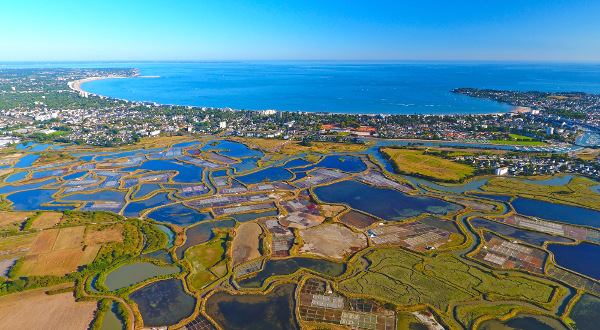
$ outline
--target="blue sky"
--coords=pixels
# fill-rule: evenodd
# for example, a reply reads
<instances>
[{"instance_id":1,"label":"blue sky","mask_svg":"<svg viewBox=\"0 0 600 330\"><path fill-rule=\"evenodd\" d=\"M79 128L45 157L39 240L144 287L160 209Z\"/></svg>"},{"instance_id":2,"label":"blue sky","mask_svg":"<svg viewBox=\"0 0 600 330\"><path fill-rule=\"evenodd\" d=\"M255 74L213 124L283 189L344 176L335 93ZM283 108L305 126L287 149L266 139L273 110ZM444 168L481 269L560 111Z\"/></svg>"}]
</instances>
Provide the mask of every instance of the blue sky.
<instances>
[{"instance_id":1,"label":"blue sky","mask_svg":"<svg viewBox=\"0 0 600 330\"><path fill-rule=\"evenodd\" d=\"M480 0L476 1L446 0L391 1L317 0L287 1L283 0L251 1L217 0L104 0L100 1L23 0L19 1L4 1L0 9L0 61L143 60L451 60L493 60L600 61L600 1L505 0L501 1Z\"/></svg>"}]
</instances>

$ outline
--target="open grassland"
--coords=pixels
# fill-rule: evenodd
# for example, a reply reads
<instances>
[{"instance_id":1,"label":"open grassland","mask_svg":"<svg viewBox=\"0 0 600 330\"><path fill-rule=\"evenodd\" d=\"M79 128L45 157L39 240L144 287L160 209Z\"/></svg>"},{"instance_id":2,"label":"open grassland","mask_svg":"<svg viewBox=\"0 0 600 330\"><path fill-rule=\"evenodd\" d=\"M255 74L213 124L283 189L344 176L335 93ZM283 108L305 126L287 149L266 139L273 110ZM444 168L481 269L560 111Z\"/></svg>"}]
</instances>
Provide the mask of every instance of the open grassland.
<instances>
[{"instance_id":1,"label":"open grassland","mask_svg":"<svg viewBox=\"0 0 600 330\"><path fill-rule=\"evenodd\" d=\"M50 229L52 230L47 230L40 233L35 240L28 251L28 255L36 255L46 253L52 251L60 230L58 229Z\"/></svg>"},{"instance_id":2,"label":"open grassland","mask_svg":"<svg viewBox=\"0 0 600 330\"><path fill-rule=\"evenodd\" d=\"M63 276L66 274L71 273L76 271L80 261L83 251L81 247L78 248L66 249L55 251L38 256L28 273L28 275L52 275Z\"/></svg>"},{"instance_id":3,"label":"open grassland","mask_svg":"<svg viewBox=\"0 0 600 330\"><path fill-rule=\"evenodd\" d=\"M72 292L53 295L46 295L45 292L49 288L42 288L9 295L0 298L0 328L5 329L88 329L89 325L93 319L97 304L95 301L87 302L76 302ZM73 285L69 284L49 289L56 289Z\"/></svg>"},{"instance_id":4,"label":"open grassland","mask_svg":"<svg viewBox=\"0 0 600 330\"><path fill-rule=\"evenodd\" d=\"M345 143L323 142L312 142L310 146L301 145L301 142L297 141L290 141L283 146L279 151L291 155L303 153L320 153L343 152L356 152L365 151L371 144L355 144Z\"/></svg>"},{"instance_id":5,"label":"open grassland","mask_svg":"<svg viewBox=\"0 0 600 330\"><path fill-rule=\"evenodd\" d=\"M79 260L78 266L88 265L89 264L93 262L101 248L101 245L95 245L91 246L85 246L82 254Z\"/></svg>"},{"instance_id":6,"label":"open grassland","mask_svg":"<svg viewBox=\"0 0 600 330\"><path fill-rule=\"evenodd\" d=\"M498 277L487 271L467 264L454 255L442 255L432 258L425 258L411 254L402 250L385 250L369 251L365 256L369 261L370 265L354 277L340 283L340 289L349 293L365 295L403 306L409 306L427 304L443 312L447 311L451 304L476 298L481 298L484 294L489 299L494 297L498 299L519 300L542 304L552 303L555 287L535 280L519 276L508 276ZM352 266L360 268L357 264Z\"/></svg>"},{"instance_id":7,"label":"open grassland","mask_svg":"<svg viewBox=\"0 0 600 330\"><path fill-rule=\"evenodd\" d=\"M483 317L488 318L498 318L519 311L523 311L524 307L522 306L510 304L486 304L477 303L471 304L457 306L455 310L455 314L464 327L469 329L473 329L477 320Z\"/></svg>"},{"instance_id":8,"label":"open grassland","mask_svg":"<svg viewBox=\"0 0 600 330\"><path fill-rule=\"evenodd\" d=\"M600 156L600 149L595 149L587 148L582 150L574 153L579 158L585 160L593 160L598 157Z\"/></svg>"},{"instance_id":9,"label":"open grassland","mask_svg":"<svg viewBox=\"0 0 600 330\"><path fill-rule=\"evenodd\" d=\"M25 221L35 213L33 212L16 212L4 211L0 211L0 227L3 226L10 225L14 223L19 223L19 224Z\"/></svg>"},{"instance_id":10,"label":"open grassland","mask_svg":"<svg viewBox=\"0 0 600 330\"><path fill-rule=\"evenodd\" d=\"M390 148L382 148L382 152L388 155L395 168L404 174L418 174L440 180L455 181L474 175L475 168L467 165L458 163L451 160L426 154L423 150L400 149Z\"/></svg>"},{"instance_id":11,"label":"open grassland","mask_svg":"<svg viewBox=\"0 0 600 330\"><path fill-rule=\"evenodd\" d=\"M234 267L247 261L257 258L261 256L259 244L260 242L260 236L263 231L259 224L250 222L251 223L244 223L236 229L236 235L232 243L232 258Z\"/></svg>"},{"instance_id":12,"label":"open grassland","mask_svg":"<svg viewBox=\"0 0 600 330\"><path fill-rule=\"evenodd\" d=\"M219 233L210 241L204 244L193 247L186 252L186 258L191 264L194 272L188 276L188 282L189 286L197 290L201 290L205 286L216 280L217 276L211 271L212 267L218 268L217 264L223 260L225 256L225 251L226 241L228 234L226 233Z\"/></svg>"},{"instance_id":13,"label":"open grassland","mask_svg":"<svg viewBox=\"0 0 600 330\"><path fill-rule=\"evenodd\" d=\"M61 250L81 248L85 231L85 226L79 226L77 227L69 227L60 229L59 235L58 236L54 247L54 251Z\"/></svg>"},{"instance_id":14,"label":"open grassland","mask_svg":"<svg viewBox=\"0 0 600 330\"><path fill-rule=\"evenodd\" d=\"M539 185L512 179L498 178L492 179L479 189L488 192L506 194L506 192L522 197L536 199L553 203L559 203L600 210L600 196L589 188L598 184L588 178L580 177L574 177L571 182L564 186L557 186Z\"/></svg>"},{"instance_id":15,"label":"open grassland","mask_svg":"<svg viewBox=\"0 0 600 330\"><path fill-rule=\"evenodd\" d=\"M509 134L509 137L513 139L518 139L530 141L536 140L534 138L522 135L516 134Z\"/></svg>"},{"instance_id":16,"label":"open grassland","mask_svg":"<svg viewBox=\"0 0 600 330\"><path fill-rule=\"evenodd\" d=\"M21 235L15 236L7 237L0 240L0 252L6 252L13 253L26 248L30 247L32 243L36 240L38 233L32 233L30 234Z\"/></svg>"},{"instance_id":17,"label":"open grassland","mask_svg":"<svg viewBox=\"0 0 600 330\"><path fill-rule=\"evenodd\" d=\"M85 245L95 245L102 244L110 242L123 242L123 224L111 224L109 225L96 225L88 227L87 233L85 237Z\"/></svg>"},{"instance_id":18,"label":"open grassland","mask_svg":"<svg viewBox=\"0 0 600 330\"><path fill-rule=\"evenodd\" d=\"M61 220L60 224L66 225L83 224L97 223L108 222L115 222L119 221L123 218L116 214L108 212L102 211L94 211L88 212L72 211L66 210Z\"/></svg>"},{"instance_id":19,"label":"open grassland","mask_svg":"<svg viewBox=\"0 0 600 330\"><path fill-rule=\"evenodd\" d=\"M82 245L85 229L83 225L78 227L70 227L59 229L43 230L36 238L28 252L23 266L19 272L21 276L36 275L55 275L62 276L68 273L75 272L81 263L81 259L84 254L90 259L89 255L96 248L93 248L85 254Z\"/></svg>"},{"instance_id":20,"label":"open grassland","mask_svg":"<svg viewBox=\"0 0 600 330\"><path fill-rule=\"evenodd\" d=\"M59 212L43 212L36 218L31 227L33 229L45 229L50 228L58 224L62 218L63 213Z\"/></svg>"},{"instance_id":21,"label":"open grassland","mask_svg":"<svg viewBox=\"0 0 600 330\"><path fill-rule=\"evenodd\" d=\"M73 162L78 160L78 158L73 156L68 152L45 151L40 153L40 157L34 162L33 166L39 166L53 164L59 164L64 163Z\"/></svg>"}]
</instances>

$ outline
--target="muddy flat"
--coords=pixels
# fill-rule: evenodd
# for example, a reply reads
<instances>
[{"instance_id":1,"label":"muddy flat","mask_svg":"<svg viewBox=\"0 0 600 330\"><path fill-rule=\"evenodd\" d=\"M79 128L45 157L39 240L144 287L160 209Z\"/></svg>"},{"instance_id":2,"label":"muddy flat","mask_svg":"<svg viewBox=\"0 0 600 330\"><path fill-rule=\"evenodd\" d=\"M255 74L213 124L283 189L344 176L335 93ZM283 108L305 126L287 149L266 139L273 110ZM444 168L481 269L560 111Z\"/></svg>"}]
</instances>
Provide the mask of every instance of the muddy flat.
<instances>
[{"instance_id":1,"label":"muddy flat","mask_svg":"<svg viewBox=\"0 0 600 330\"><path fill-rule=\"evenodd\" d=\"M308 253L331 258L340 259L367 246L366 238L363 234L355 233L351 230L345 227L333 224L326 224L318 227L302 230L299 233L304 243L300 251L302 253Z\"/></svg>"},{"instance_id":2,"label":"muddy flat","mask_svg":"<svg viewBox=\"0 0 600 330\"><path fill-rule=\"evenodd\" d=\"M236 231L236 235L232 243L232 257L234 266L236 266L247 261L260 257L261 255L259 248L259 237L262 233L262 228L256 223L243 223Z\"/></svg>"}]
</instances>

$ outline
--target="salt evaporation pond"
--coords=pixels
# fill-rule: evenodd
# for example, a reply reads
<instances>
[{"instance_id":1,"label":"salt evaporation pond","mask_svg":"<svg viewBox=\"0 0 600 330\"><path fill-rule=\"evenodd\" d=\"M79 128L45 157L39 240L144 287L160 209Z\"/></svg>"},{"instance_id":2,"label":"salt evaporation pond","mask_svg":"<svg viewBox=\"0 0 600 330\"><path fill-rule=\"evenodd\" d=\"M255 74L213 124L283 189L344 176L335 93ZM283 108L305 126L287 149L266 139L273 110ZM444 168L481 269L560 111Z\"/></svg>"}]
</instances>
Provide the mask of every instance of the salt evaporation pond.
<instances>
[{"instance_id":1,"label":"salt evaporation pond","mask_svg":"<svg viewBox=\"0 0 600 330\"><path fill-rule=\"evenodd\" d=\"M219 143L209 143L200 149L204 151L213 150L220 150L219 153L225 156L232 157L242 158L255 157L261 157L265 155L261 152L256 150L250 149L244 144L227 141L216 141Z\"/></svg>"},{"instance_id":2,"label":"salt evaporation pond","mask_svg":"<svg viewBox=\"0 0 600 330\"><path fill-rule=\"evenodd\" d=\"M7 194L15 192L20 191L39 188L43 186L51 184L56 182L56 179L50 179L40 182L15 186L10 185L6 186L0 188L0 194Z\"/></svg>"},{"instance_id":3,"label":"salt evaporation pond","mask_svg":"<svg viewBox=\"0 0 600 330\"><path fill-rule=\"evenodd\" d=\"M296 257L292 258L275 260L267 260L265 263L264 268L253 276L239 281L238 284L243 287L260 287L267 278L274 276L291 274L302 268L308 269L332 277L336 277L342 274L345 270L345 264L328 260L302 257Z\"/></svg>"},{"instance_id":4,"label":"salt evaporation pond","mask_svg":"<svg viewBox=\"0 0 600 330\"><path fill-rule=\"evenodd\" d=\"M159 193L148 199L129 203L123 212L124 215L128 217L138 217L143 210L167 204L173 203L175 201L168 199L168 193Z\"/></svg>"},{"instance_id":5,"label":"salt evaporation pond","mask_svg":"<svg viewBox=\"0 0 600 330\"><path fill-rule=\"evenodd\" d=\"M475 191L487 183L491 179L487 178L483 178L475 179L463 184L453 185L446 185L438 184L425 180L408 176L406 176L406 179L417 187L421 185L441 191L460 194L469 191Z\"/></svg>"},{"instance_id":6,"label":"salt evaporation pond","mask_svg":"<svg viewBox=\"0 0 600 330\"><path fill-rule=\"evenodd\" d=\"M196 299L185 292L181 280L177 279L169 279L151 283L132 293L130 297L138 306L145 327L153 327L173 325L188 317L194 312Z\"/></svg>"},{"instance_id":7,"label":"salt evaporation pond","mask_svg":"<svg viewBox=\"0 0 600 330\"><path fill-rule=\"evenodd\" d=\"M163 267L147 262L143 263L135 263L122 266L107 274L104 284L109 290L113 291L133 285L154 277L179 273L182 270L178 267Z\"/></svg>"},{"instance_id":8,"label":"salt evaporation pond","mask_svg":"<svg viewBox=\"0 0 600 330\"><path fill-rule=\"evenodd\" d=\"M230 330L255 329L288 329L292 330L299 329L294 316L294 295L295 285L291 284L284 284L278 286L270 292L264 295L260 294L245 294L235 295L225 292L216 292L209 297L206 302L206 313L224 329Z\"/></svg>"},{"instance_id":9,"label":"salt evaporation pond","mask_svg":"<svg viewBox=\"0 0 600 330\"><path fill-rule=\"evenodd\" d=\"M233 220L226 219L226 220L213 221L209 221L201 223L187 229L185 233L186 237L186 240L184 244L176 249L176 255L179 260L183 259L184 253L189 247L207 242L214 236L212 230L216 228L231 228L235 226L236 222Z\"/></svg>"},{"instance_id":10,"label":"salt evaporation pond","mask_svg":"<svg viewBox=\"0 0 600 330\"><path fill-rule=\"evenodd\" d=\"M63 197L60 198L61 201L99 201L120 202L124 202L126 193L123 193L115 191L111 191L107 190L108 191L100 191L89 194L76 194Z\"/></svg>"},{"instance_id":11,"label":"salt evaporation pond","mask_svg":"<svg viewBox=\"0 0 600 330\"><path fill-rule=\"evenodd\" d=\"M248 171L258 168L258 165L256 164L257 160L253 158L244 158L246 159L242 159L240 163L230 164L231 168L235 169L235 173L245 172Z\"/></svg>"},{"instance_id":12,"label":"salt evaporation pond","mask_svg":"<svg viewBox=\"0 0 600 330\"><path fill-rule=\"evenodd\" d=\"M23 180L27 176L28 172L19 172L14 174L13 174L6 178L5 181L7 183L11 183Z\"/></svg>"},{"instance_id":13,"label":"salt evaporation pond","mask_svg":"<svg viewBox=\"0 0 600 330\"><path fill-rule=\"evenodd\" d=\"M241 222L245 222L254 220L259 218L273 216L277 216L279 211L275 210L269 210L271 211L267 211L255 213L245 213L229 215L229 217L234 218L236 221Z\"/></svg>"},{"instance_id":14,"label":"salt evaporation pond","mask_svg":"<svg viewBox=\"0 0 600 330\"><path fill-rule=\"evenodd\" d=\"M137 191L136 191L132 194L132 198L136 199L140 199L144 198L153 192L157 190L160 190L161 188L159 184L142 184Z\"/></svg>"},{"instance_id":15,"label":"salt evaporation pond","mask_svg":"<svg viewBox=\"0 0 600 330\"><path fill-rule=\"evenodd\" d=\"M246 185L256 184L264 182L285 181L292 179L293 175L290 171L280 167L272 167L264 169L242 176L235 179Z\"/></svg>"},{"instance_id":16,"label":"salt evaporation pond","mask_svg":"<svg viewBox=\"0 0 600 330\"><path fill-rule=\"evenodd\" d=\"M521 230L508 225L499 223L482 218L474 218L469 221L475 229L484 228L504 236L511 237L536 246L543 246L544 242L554 242L567 243L574 242L573 240L566 238L533 231Z\"/></svg>"},{"instance_id":17,"label":"salt evaporation pond","mask_svg":"<svg viewBox=\"0 0 600 330\"><path fill-rule=\"evenodd\" d=\"M600 313L597 312L600 310L600 298L590 294L582 294L578 301L573 305L569 314L569 318L575 321L576 329L585 330L593 330L597 329L600 322Z\"/></svg>"},{"instance_id":18,"label":"salt evaporation pond","mask_svg":"<svg viewBox=\"0 0 600 330\"><path fill-rule=\"evenodd\" d=\"M576 245L548 244L547 249L554 254L554 261L560 266L577 272L600 281L600 263L596 262L600 259L600 246L589 243L581 243Z\"/></svg>"},{"instance_id":19,"label":"salt evaporation pond","mask_svg":"<svg viewBox=\"0 0 600 330\"><path fill-rule=\"evenodd\" d=\"M54 201L54 200L51 196L59 190L53 189L37 189L35 190L31 190L19 192L9 195L6 198L12 202L14 210L19 211L48 210L55 210L74 209L74 207L56 206L42 206L40 205Z\"/></svg>"},{"instance_id":20,"label":"salt evaporation pond","mask_svg":"<svg viewBox=\"0 0 600 330\"><path fill-rule=\"evenodd\" d=\"M201 167L187 163L180 162L172 160L147 160L140 166L124 168L123 171L133 172L140 169L152 171L176 171L180 172L173 178L173 182L186 183L201 183L202 181L204 167Z\"/></svg>"},{"instance_id":21,"label":"salt evaporation pond","mask_svg":"<svg viewBox=\"0 0 600 330\"><path fill-rule=\"evenodd\" d=\"M400 221L407 218L415 217L424 213L428 213L438 215L442 215L462 209L462 207L456 204L450 203L440 199L422 196L411 196L393 189L385 188L377 188L352 180L348 180L328 185L314 188L314 192L318 199L326 203L341 203L346 204L353 208L389 221Z\"/></svg>"},{"instance_id":22,"label":"salt evaporation pond","mask_svg":"<svg viewBox=\"0 0 600 330\"><path fill-rule=\"evenodd\" d=\"M37 155L27 155L23 157L14 165L14 168L24 168L29 167L41 156Z\"/></svg>"},{"instance_id":23,"label":"salt evaporation pond","mask_svg":"<svg viewBox=\"0 0 600 330\"><path fill-rule=\"evenodd\" d=\"M523 198L517 198L511 202L512 205L517 213L524 215L542 218L543 219L578 225L591 226L600 228L600 212L597 211L570 206L546 202Z\"/></svg>"},{"instance_id":24,"label":"salt evaporation pond","mask_svg":"<svg viewBox=\"0 0 600 330\"><path fill-rule=\"evenodd\" d=\"M212 219L212 215L209 213L203 213L179 203L159 208L149 213L147 217L158 221L177 225L183 227L199 222Z\"/></svg>"},{"instance_id":25,"label":"salt evaporation pond","mask_svg":"<svg viewBox=\"0 0 600 330\"><path fill-rule=\"evenodd\" d=\"M542 315L524 314L517 314L515 317L505 321L500 321L496 319L493 319L482 322L480 326L476 329L481 330L490 330L513 329L542 330L565 330L569 329L557 319Z\"/></svg>"},{"instance_id":26,"label":"salt evaporation pond","mask_svg":"<svg viewBox=\"0 0 600 330\"><path fill-rule=\"evenodd\" d=\"M364 172L367 168L366 164L358 157L351 156L331 155L325 157L320 161L314 165L304 168L298 170L304 171L308 171L318 167L325 168L338 169L345 172L356 173Z\"/></svg>"}]
</instances>

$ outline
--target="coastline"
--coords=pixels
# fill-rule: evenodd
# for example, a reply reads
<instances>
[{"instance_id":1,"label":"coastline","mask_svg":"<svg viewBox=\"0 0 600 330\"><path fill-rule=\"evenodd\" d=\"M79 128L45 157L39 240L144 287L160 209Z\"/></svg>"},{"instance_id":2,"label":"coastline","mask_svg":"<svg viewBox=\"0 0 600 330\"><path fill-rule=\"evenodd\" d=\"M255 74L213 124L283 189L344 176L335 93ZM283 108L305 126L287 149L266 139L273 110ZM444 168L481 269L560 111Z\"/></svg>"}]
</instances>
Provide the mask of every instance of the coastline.
<instances>
[{"instance_id":1,"label":"coastline","mask_svg":"<svg viewBox=\"0 0 600 330\"><path fill-rule=\"evenodd\" d=\"M92 93L86 91L81 88L81 85L88 82L102 80L106 79L123 78L128 78L130 77L114 76L104 76L102 77L92 77L68 82L68 86L72 89L80 93L85 93L89 95L97 95ZM137 75L132 76L136 78Z\"/></svg>"}]
</instances>

